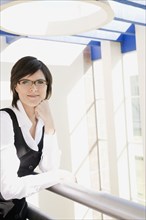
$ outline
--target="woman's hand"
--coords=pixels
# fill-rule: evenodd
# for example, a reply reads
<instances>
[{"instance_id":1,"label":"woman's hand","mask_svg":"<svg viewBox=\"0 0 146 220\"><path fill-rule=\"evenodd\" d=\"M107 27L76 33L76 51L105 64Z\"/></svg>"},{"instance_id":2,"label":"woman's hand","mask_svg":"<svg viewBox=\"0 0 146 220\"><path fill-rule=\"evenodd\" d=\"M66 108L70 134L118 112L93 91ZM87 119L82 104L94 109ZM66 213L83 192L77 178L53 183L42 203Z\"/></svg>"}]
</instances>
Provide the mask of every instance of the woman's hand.
<instances>
[{"instance_id":1,"label":"woman's hand","mask_svg":"<svg viewBox=\"0 0 146 220\"><path fill-rule=\"evenodd\" d=\"M61 182L70 182L77 183L77 180L73 173L70 173L72 172L65 170L59 169L56 171L59 178L60 178Z\"/></svg>"},{"instance_id":2,"label":"woman's hand","mask_svg":"<svg viewBox=\"0 0 146 220\"><path fill-rule=\"evenodd\" d=\"M52 134L56 133L55 132L54 124L53 119L49 106L48 100L43 100L37 107L36 105L35 112L37 118L39 118L40 117L43 121L45 125L45 133Z\"/></svg>"}]
</instances>

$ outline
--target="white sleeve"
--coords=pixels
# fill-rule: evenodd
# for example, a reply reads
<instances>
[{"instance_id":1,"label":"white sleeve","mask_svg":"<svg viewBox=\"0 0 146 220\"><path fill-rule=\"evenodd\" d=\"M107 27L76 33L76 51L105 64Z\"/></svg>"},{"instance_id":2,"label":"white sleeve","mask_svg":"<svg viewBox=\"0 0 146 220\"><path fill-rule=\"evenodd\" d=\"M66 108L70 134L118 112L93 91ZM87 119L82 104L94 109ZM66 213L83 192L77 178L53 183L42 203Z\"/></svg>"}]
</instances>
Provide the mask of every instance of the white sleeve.
<instances>
[{"instance_id":1,"label":"white sleeve","mask_svg":"<svg viewBox=\"0 0 146 220\"><path fill-rule=\"evenodd\" d=\"M44 142L41 160L39 166L40 170L44 172L54 170L59 168L60 164L60 160L61 152L58 146L57 138L56 134L52 135L46 134L44 134Z\"/></svg>"},{"instance_id":2,"label":"white sleeve","mask_svg":"<svg viewBox=\"0 0 146 220\"><path fill-rule=\"evenodd\" d=\"M18 177L17 172L19 168L20 162L19 158L18 158L16 153L16 149L14 145L14 135L12 122L8 114L4 112L0 112L1 113L0 122L0 135L1 139L0 141L1 145L0 150L1 163L0 170L0 191L3 197L3 198L7 200L16 198L19 199L26 197L41 190L49 187L60 182L60 178L58 177L57 172L50 171L36 175L30 175L22 177Z\"/></svg>"}]
</instances>

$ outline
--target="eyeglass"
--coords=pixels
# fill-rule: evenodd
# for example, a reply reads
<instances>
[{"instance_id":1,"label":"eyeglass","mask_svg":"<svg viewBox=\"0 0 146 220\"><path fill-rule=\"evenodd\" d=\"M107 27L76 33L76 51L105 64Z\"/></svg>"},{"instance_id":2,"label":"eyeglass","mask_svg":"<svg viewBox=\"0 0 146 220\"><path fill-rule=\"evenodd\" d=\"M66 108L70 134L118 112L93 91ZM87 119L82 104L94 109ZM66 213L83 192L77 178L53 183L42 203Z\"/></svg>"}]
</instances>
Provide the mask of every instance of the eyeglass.
<instances>
[{"instance_id":1,"label":"eyeglass","mask_svg":"<svg viewBox=\"0 0 146 220\"><path fill-rule=\"evenodd\" d=\"M37 87L41 88L45 86L46 84L47 86L47 81L42 79L40 79L33 81L25 79L21 79L23 80L19 80L18 83L25 88L28 88L32 86L33 84Z\"/></svg>"}]
</instances>

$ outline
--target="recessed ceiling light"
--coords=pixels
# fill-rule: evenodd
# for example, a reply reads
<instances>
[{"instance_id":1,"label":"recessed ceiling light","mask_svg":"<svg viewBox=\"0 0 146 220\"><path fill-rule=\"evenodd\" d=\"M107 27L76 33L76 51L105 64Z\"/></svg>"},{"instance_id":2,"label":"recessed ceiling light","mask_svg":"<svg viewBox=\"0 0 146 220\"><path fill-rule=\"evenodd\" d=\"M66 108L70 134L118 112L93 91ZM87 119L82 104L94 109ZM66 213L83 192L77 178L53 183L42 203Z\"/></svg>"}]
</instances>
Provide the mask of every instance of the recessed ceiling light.
<instances>
[{"instance_id":1,"label":"recessed ceiling light","mask_svg":"<svg viewBox=\"0 0 146 220\"><path fill-rule=\"evenodd\" d=\"M25 1L13 1L4 5L2 5L0 14L1 18L1 30L9 32L13 34L23 35L27 36L31 35L38 36L51 36L72 35L81 33L99 28L112 20L114 16L114 14L110 6L107 1L91 0L77 0L79 1L74 0L62 1L63 0L35 1L27 0Z\"/></svg>"}]
</instances>

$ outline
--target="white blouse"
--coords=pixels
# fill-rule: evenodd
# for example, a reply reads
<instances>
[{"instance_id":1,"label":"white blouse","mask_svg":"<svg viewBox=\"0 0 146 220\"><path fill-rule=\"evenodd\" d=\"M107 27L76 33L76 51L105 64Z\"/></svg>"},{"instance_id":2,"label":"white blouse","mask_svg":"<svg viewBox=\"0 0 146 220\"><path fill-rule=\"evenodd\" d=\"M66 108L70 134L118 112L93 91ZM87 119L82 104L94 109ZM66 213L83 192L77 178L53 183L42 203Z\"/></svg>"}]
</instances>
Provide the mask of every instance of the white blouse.
<instances>
[{"instance_id":1,"label":"white blouse","mask_svg":"<svg viewBox=\"0 0 146 220\"><path fill-rule=\"evenodd\" d=\"M60 180L55 171L55 170L59 168L60 162L60 151L57 142L56 134L52 135L44 134L44 142L41 160L39 164L39 167L42 173L35 175L30 175L22 177L18 177L17 172L19 168L20 161L16 153L16 149L14 145L14 134L12 121L8 113L4 111L0 111L0 160L1 164L0 169L0 191L4 199L8 200L11 199L20 199L24 197L27 197L41 190L49 187L53 185L58 183ZM35 138L33 139L29 131L32 124L25 111L20 101L18 101L18 106L19 110L15 108L11 107L11 108L15 113L17 117L19 125L20 126L25 140L29 147L34 150L38 152L38 144L42 136L42 128L44 124L40 118L37 124Z\"/></svg>"}]
</instances>

